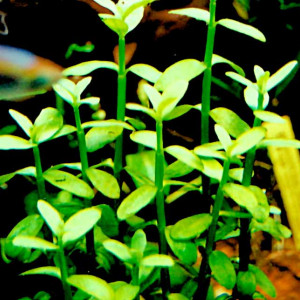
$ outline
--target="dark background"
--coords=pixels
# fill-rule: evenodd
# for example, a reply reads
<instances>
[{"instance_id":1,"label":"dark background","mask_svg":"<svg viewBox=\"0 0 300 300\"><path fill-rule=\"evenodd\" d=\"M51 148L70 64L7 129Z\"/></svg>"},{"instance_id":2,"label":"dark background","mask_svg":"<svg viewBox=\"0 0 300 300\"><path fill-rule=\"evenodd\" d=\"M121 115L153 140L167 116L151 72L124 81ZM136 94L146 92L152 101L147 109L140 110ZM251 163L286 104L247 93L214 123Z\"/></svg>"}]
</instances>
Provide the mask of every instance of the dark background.
<instances>
[{"instance_id":1,"label":"dark background","mask_svg":"<svg viewBox=\"0 0 300 300\"><path fill-rule=\"evenodd\" d=\"M113 60L112 50L117 44L117 35L109 30L100 20L96 12L88 4L74 0L68 0L12 1L5 0L0 3L0 10L7 12L6 20L9 30L8 36L0 35L0 43L26 49L38 55L49 59L64 67L90 60ZM300 49L300 8L281 10L278 0L250 0L250 24L261 30L267 38L267 42L263 43L246 36L218 27L216 36L215 53L233 61L245 69L247 78L254 80L253 68L256 64L273 73L286 63L299 57ZM206 24L191 19L184 27L171 30L161 37L155 37L155 31L162 24L158 21L145 21L126 37L127 42L137 42L137 50L130 63L149 63L161 71L176 61L187 58L203 60L206 37ZM0 214L0 237L5 237L15 224L25 215L22 197L32 190L32 185L23 178L15 177L5 190L0 190L1 209ZM15 263L6 266L1 260L0 267L1 276L0 287L10 293L11 300L30 294L30 286L39 285L36 291L43 288L51 290L51 284L56 287L57 281L53 279L20 278L16 274L27 269L26 265ZM114 118L116 105L116 74L109 70L98 70L93 73L93 81L88 90L92 95L101 97L101 105L107 113L107 118ZM294 79L278 97L278 104L269 106L269 110L291 117L296 137L300 137L299 99L299 71ZM0 127L14 123L7 110L12 108L24 113L33 121L44 107L56 105L53 91L22 103L0 102ZM181 143L191 149L200 142L200 114L192 111L187 116L168 123L167 127L193 139L195 142L187 142L166 132L166 143ZM215 99L211 106L225 106L231 108L251 124L253 119L251 113L243 101L236 98L213 84L212 93ZM0 159L0 174L5 174L33 164L33 158L30 150L2 152ZM50 144L40 146L45 169L56 163L64 161L79 161L77 155L66 151L67 140L56 141L55 147L50 151ZM222 0L217 3L217 18L231 18L242 21L237 14L230 0ZM187 96L183 101L194 104L199 103L201 98L201 77L191 81ZM69 60L64 57L70 43L76 43L83 46L88 40L96 46L92 53L74 53ZM162 0L152 6L158 11L185 6L189 1ZM137 101L136 90L138 80L134 75L128 74L128 102ZM215 75L227 82L232 82L223 75L230 68L226 66L217 66L214 70ZM67 109L67 122L73 125L72 112ZM83 110L83 121L88 120L91 112ZM270 99L274 98L274 90L270 94ZM22 130L15 133L22 135ZM166 28L172 25L167 23ZM15 288L9 288L13 284ZM62 295L56 295L57 299Z\"/></svg>"}]
</instances>

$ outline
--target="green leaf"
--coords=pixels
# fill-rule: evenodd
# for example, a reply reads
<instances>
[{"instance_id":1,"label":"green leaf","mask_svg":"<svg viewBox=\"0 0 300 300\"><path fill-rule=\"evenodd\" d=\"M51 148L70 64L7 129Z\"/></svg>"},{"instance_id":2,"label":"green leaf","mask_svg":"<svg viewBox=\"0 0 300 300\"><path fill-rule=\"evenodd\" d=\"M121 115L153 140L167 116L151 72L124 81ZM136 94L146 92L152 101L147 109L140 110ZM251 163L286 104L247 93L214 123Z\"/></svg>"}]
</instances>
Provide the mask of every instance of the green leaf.
<instances>
[{"instance_id":1,"label":"green leaf","mask_svg":"<svg viewBox=\"0 0 300 300\"><path fill-rule=\"evenodd\" d=\"M210 115L215 122L225 128L226 131L232 136L236 138L242 134L250 129L249 125L245 122L234 112L226 108L222 107L218 107L210 111Z\"/></svg>"},{"instance_id":2,"label":"green leaf","mask_svg":"<svg viewBox=\"0 0 300 300\"><path fill-rule=\"evenodd\" d=\"M230 19L222 19L218 21L217 24L221 25L229 29L249 36L262 42L264 42L267 40L266 39L263 33L254 27L237 21Z\"/></svg>"},{"instance_id":3,"label":"green leaf","mask_svg":"<svg viewBox=\"0 0 300 300\"><path fill-rule=\"evenodd\" d=\"M237 278L237 290L243 295L251 296L255 291L256 289L256 278L254 274L250 271L239 271Z\"/></svg>"},{"instance_id":4,"label":"green leaf","mask_svg":"<svg viewBox=\"0 0 300 300\"><path fill-rule=\"evenodd\" d=\"M240 206L246 208L253 216L258 206L258 203L255 194L251 191L249 187L246 187L238 184L232 183L226 183L223 187L223 191Z\"/></svg>"},{"instance_id":5,"label":"green leaf","mask_svg":"<svg viewBox=\"0 0 300 300\"><path fill-rule=\"evenodd\" d=\"M58 110L54 108L49 107L44 109L43 109L35 121L31 133L31 137L33 141L34 142L39 144L50 139L62 128L63 124L63 118L61 114Z\"/></svg>"},{"instance_id":6,"label":"green leaf","mask_svg":"<svg viewBox=\"0 0 300 300\"><path fill-rule=\"evenodd\" d=\"M173 260L170 256L162 254L152 254L142 259L141 263L143 266L152 267L170 267L174 265L174 261Z\"/></svg>"},{"instance_id":7,"label":"green leaf","mask_svg":"<svg viewBox=\"0 0 300 300\"><path fill-rule=\"evenodd\" d=\"M157 69L150 65L144 64L136 64L130 67L129 67L127 71L129 71L152 83L155 83L161 75L163 73L157 70Z\"/></svg>"},{"instance_id":8,"label":"green leaf","mask_svg":"<svg viewBox=\"0 0 300 300\"><path fill-rule=\"evenodd\" d=\"M246 86L254 86L254 83L249 80L243 76L234 72L228 71L230 72L226 72L225 75L238 82L241 84L245 85Z\"/></svg>"},{"instance_id":9,"label":"green leaf","mask_svg":"<svg viewBox=\"0 0 300 300\"><path fill-rule=\"evenodd\" d=\"M172 227L170 233L171 238L175 239L176 240L185 240L192 239L199 236L205 231L207 230L211 223L212 217L208 214L198 214L183 219L179 221L173 226Z\"/></svg>"},{"instance_id":10,"label":"green leaf","mask_svg":"<svg viewBox=\"0 0 300 300\"><path fill-rule=\"evenodd\" d=\"M82 237L84 235L93 228L96 223L97 223L101 216L101 212L98 208L92 207L91 207L79 211L70 217L66 222L64 227L64 231L62 239L64 245L75 241Z\"/></svg>"},{"instance_id":11,"label":"green leaf","mask_svg":"<svg viewBox=\"0 0 300 300\"><path fill-rule=\"evenodd\" d=\"M115 291L115 299L122 300L134 300L138 294L140 288L138 287L140 286L136 286L128 284L127 285L126 283L121 286Z\"/></svg>"},{"instance_id":12,"label":"green leaf","mask_svg":"<svg viewBox=\"0 0 300 300\"><path fill-rule=\"evenodd\" d=\"M68 103L71 105L73 105L74 99L74 97L72 93L61 84L61 81L59 81L59 82L53 85L53 88L56 93L63 99Z\"/></svg>"},{"instance_id":13,"label":"green leaf","mask_svg":"<svg viewBox=\"0 0 300 300\"><path fill-rule=\"evenodd\" d=\"M66 76L83 76L88 74L99 68L105 68L113 70L117 72L118 72L118 66L116 63L108 61L103 61L93 60L95 61L90 61L81 63L67 68L63 71L63 75Z\"/></svg>"},{"instance_id":14,"label":"green leaf","mask_svg":"<svg viewBox=\"0 0 300 300\"><path fill-rule=\"evenodd\" d=\"M30 133L33 126L33 124L28 117L15 110L11 109L9 111L10 114L13 118L23 130L26 134L29 138L30 137Z\"/></svg>"},{"instance_id":15,"label":"green leaf","mask_svg":"<svg viewBox=\"0 0 300 300\"><path fill-rule=\"evenodd\" d=\"M231 61L223 57L216 54L213 54L212 61L212 65L214 65L220 63L225 63L232 67L232 68L242 76L245 76L245 73L242 68L237 65Z\"/></svg>"},{"instance_id":16,"label":"green leaf","mask_svg":"<svg viewBox=\"0 0 300 300\"><path fill-rule=\"evenodd\" d=\"M108 239L103 242L103 245L105 249L113 254L121 260L121 261L126 262L131 262L132 258L132 256L130 250L128 246L124 244L119 241L111 239Z\"/></svg>"},{"instance_id":17,"label":"green leaf","mask_svg":"<svg viewBox=\"0 0 300 300\"><path fill-rule=\"evenodd\" d=\"M255 276L257 285L261 287L262 290L270 296L274 298L276 297L276 289L270 280L267 276L261 269L254 265L250 264L248 265L249 269Z\"/></svg>"},{"instance_id":18,"label":"green leaf","mask_svg":"<svg viewBox=\"0 0 300 300\"><path fill-rule=\"evenodd\" d=\"M111 15L103 14L99 14L99 16L105 25L111 29L113 31L119 36L124 37L127 33L129 29L127 24L122 20L118 18Z\"/></svg>"},{"instance_id":19,"label":"green leaf","mask_svg":"<svg viewBox=\"0 0 300 300\"><path fill-rule=\"evenodd\" d=\"M86 77L80 80L76 83L75 94L79 99L82 93L90 83L92 79L92 77L90 76L88 77Z\"/></svg>"},{"instance_id":20,"label":"green leaf","mask_svg":"<svg viewBox=\"0 0 300 300\"><path fill-rule=\"evenodd\" d=\"M265 136L266 132L266 129L262 127L254 127L240 135L237 139L228 149L228 155L232 156L240 155L246 152L257 145Z\"/></svg>"},{"instance_id":21,"label":"green leaf","mask_svg":"<svg viewBox=\"0 0 300 300\"><path fill-rule=\"evenodd\" d=\"M86 170L87 175L89 179L92 183L94 187L104 195L112 199L118 199L120 196L120 188L118 183L115 177L112 175L104 171L93 168L90 168Z\"/></svg>"},{"instance_id":22,"label":"green leaf","mask_svg":"<svg viewBox=\"0 0 300 300\"><path fill-rule=\"evenodd\" d=\"M0 138L0 150L10 150L14 149L16 150L29 149L34 147L34 143L33 145L30 141L24 139L17 136L9 135L1 135Z\"/></svg>"},{"instance_id":23,"label":"green leaf","mask_svg":"<svg viewBox=\"0 0 300 300\"><path fill-rule=\"evenodd\" d=\"M215 159L209 159L203 158L201 159L203 166L203 168L202 173L211 178L221 181L222 176L223 172L223 168L221 164Z\"/></svg>"},{"instance_id":24,"label":"green leaf","mask_svg":"<svg viewBox=\"0 0 300 300\"><path fill-rule=\"evenodd\" d=\"M167 178L167 179L180 177L188 174L192 172L193 170L193 168L187 165L181 161L179 160L178 160L173 163L167 166L164 173L164 177Z\"/></svg>"},{"instance_id":25,"label":"green leaf","mask_svg":"<svg viewBox=\"0 0 300 300\"><path fill-rule=\"evenodd\" d=\"M178 103L182 98L187 90L188 86L188 81L183 80L179 80L173 82L169 84L163 92L161 101L158 106L157 109L157 114L164 120L166 116L167 116L171 113Z\"/></svg>"},{"instance_id":26,"label":"green leaf","mask_svg":"<svg viewBox=\"0 0 300 300\"><path fill-rule=\"evenodd\" d=\"M147 243L146 235L142 229L138 229L134 234L131 240L131 248L136 250L142 254L144 253Z\"/></svg>"},{"instance_id":27,"label":"green leaf","mask_svg":"<svg viewBox=\"0 0 300 300\"><path fill-rule=\"evenodd\" d=\"M39 200L37 204L38 209L41 215L55 236L59 237L63 235L64 222L59 212L51 205L47 202L43 200Z\"/></svg>"},{"instance_id":28,"label":"green leaf","mask_svg":"<svg viewBox=\"0 0 300 300\"><path fill-rule=\"evenodd\" d=\"M168 300L187 300L189 299L182 294L176 293L172 293L168 295Z\"/></svg>"},{"instance_id":29,"label":"green leaf","mask_svg":"<svg viewBox=\"0 0 300 300\"><path fill-rule=\"evenodd\" d=\"M269 217L263 222L259 222L254 219L252 219L250 226L252 232L263 231L268 233L278 240L285 238L285 239L291 237L292 234L290 229L285 226L281 224L277 221L270 217Z\"/></svg>"},{"instance_id":30,"label":"green leaf","mask_svg":"<svg viewBox=\"0 0 300 300\"><path fill-rule=\"evenodd\" d=\"M21 235L23 236L18 236L13 239L13 243L16 247L17 246L28 248L38 249L44 251L56 251L60 248L58 246L41 238L30 236L25 236Z\"/></svg>"},{"instance_id":31,"label":"green leaf","mask_svg":"<svg viewBox=\"0 0 300 300\"><path fill-rule=\"evenodd\" d=\"M231 146L232 145L232 141L229 134L228 133L225 129L225 128L217 124L215 124L215 130L216 134L224 149L227 150L229 146Z\"/></svg>"},{"instance_id":32,"label":"green leaf","mask_svg":"<svg viewBox=\"0 0 300 300\"><path fill-rule=\"evenodd\" d=\"M266 88L268 92L270 90L277 85L289 75L292 71L298 64L299 63L295 60L288 63L281 68L269 78Z\"/></svg>"},{"instance_id":33,"label":"green leaf","mask_svg":"<svg viewBox=\"0 0 300 300\"><path fill-rule=\"evenodd\" d=\"M186 8L182 9L178 9L169 11L169 13L173 14L177 14L187 16L193 18L197 20L206 22L208 24L210 19L210 15L209 11L203 9L197 8Z\"/></svg>"},{"instance_id":34,"label":"green leaf","mask_svg":"<svg viewBox=\"0 0 300 300\"><path fill-rule=\"evenodd\" d=\"M215 158L219 159L224 160L226 159L226 155L225 155L224 151L218 151L211 148L205 144L204 145L198 146L194 149L195 154L201 157L202 158Z\"/></svg>"},{"instance_id":35,"label":"green leaf","mask_svg":"<svg viewBox=\"0 0 300 300\"><path fill-rule=\"evenodd\" d=\"M270 146L281 147L291 147L300 149L300 142L299 140L291 139L277 139L273 138L275 139L264 139L260 142L258 143L257 147L260 148L265 148Z\"/></svg>"},{"instance_id":36,"label":"green leaf","mask_svg":"<svg viewBox=\"0 0 300 300\"><path fill-rule=\"evenodd\" d=\"M151 103L154 110L157 111L158 107L162 100L162 96L155 87L152 86L148 84L145 84L143 88L145 92Z\"/></svg>"},{"instance_id":37,"label":"green leaf","mask_svg":"<svg viewBox=\"0 0 300 300\"><path fill-rule=\"evenodd\" d=\"M127 103L126 106L126 108L131 110L140 111L148 115L155 120L156 118L156 114L154 110L150 108L144 106L136 103Z\"/></svg>"},{"instance_id":38,"label":"green leaf","mask_svg":"<svg viewBox=\"0 0 300 300\"><path fill-rule=\"evenodd\" d=\"M253 110L257 110L259 107L258 98L259 100L259 96L258 87L255 85L251 85L253 86L248 86L244 91L244 95L245 101L249 107ZM268 93L264 93L263 98L262 108L265 109L267 106L269 102L269 95Z\"/></svg>"},{"instance_id":39,"label":"green leaf","mask_svg":"<svg viewBox=\"0 0 300 300\"><path fill-rule=\"evenodd\" d=\"M182 146L174 145L175 146L170 146L165 149L166 150L164 151L173 156L177 159L183 162L189 166L192 167L197 170L202 171L203 171L203 164L200 158L195 154L191 151Z\"/></svg>"},{"instance_id":40,"label":"green leaf","mask_svg":"<svg viewBox=\"0 0 300 300\"><path fill-rule=\"evenodd\" d=\"M26 271L20 274L23 275L47 275L61 279L61 273L59 268L58 267L50 266L46 266L44 267L40 267Z\"/></svg>"},{"instance_id":41,"label":"green leaf","mask_svg":"<svg viewBox=\"0 0 300 300\"><path fill-rule=\"evenodd\" d=\"M253 213L253 217L259 222L264 222L268 217L270 212L270 208L269 206L267 197L261 188L260 188L256 186L253 185L249 186L249 188L254 194L258 203L258 205Z\"/></svg>"},{"instance_id":42,"label":"green leaf","mask_svg":"<svg viewBox=\"0 0 300 300\"><path fill-rule=\"evenodd\" d=\"M195 107L191 105L180 105L178 106L177 106L169 113L164 116L164 121L167 121L172 120L181 116L185 114L193 108Z\"/></svg>"},{"instance_id":43,"label":"green leaf","mask_svg":"<svg viewBox=\"0 0 300 300\"><path fill-rule=\"evenodd\" d=\"M12 244L12 240L17 236L23 236L21 235L30 236L36 236L40 231L44 223L44 222L40 215L36 214L32 215L30 215L25 218L18 223L10 232L5 240L5 254L13 258L17 257L18 255L22 250L23 249L18 248Z\"/></svg>"},{"instance_id":44,"label":"green leaf","mask_svg":"<svg viewBox=\"0 0 300 300\"><path fill-rule=\"evenodd\" d=\"M102 148L106 145L112 142L119 136L120 136L123 131L123 128L119 126L111 126L107 127L96 127L89 130L86 135L86 141L87 151L89 152L93 152Z\"/></svg>"},{"instance_id":45,"label":"green leaf","mask_svg":"<svg viewBox=\"0 0 300 300\"><path fill-rule=\"evenodd\" d=\"M232 289L235 285L236 281L236 273L233 265L227 255L221 251L215 250L210 254L209 259L209 265L211 269L212 273L212 275L220 285L221 285L228 289Z\"/></svg>"},{"instance_id":46,"label":"green leaf","mask_svg":"<svg viewBox=\"0 0 300 300\"><path fill-rule=\"evenodd\" d=\"M125 122L117 120L112 119L110 120L105 120L89 121L82 124L82 128L85 129L94 127L101 128L106 128L115 127L113 126L124 128L130 130L134 130L134 128L132 126Z\"/></svg>"},{"instance_id":47,"label":"green leaf","mask_svg":"<svg viewBox=\"0 0 300 300\"><path fill-rule=\"evenodd\" d=\"M36 168L32 166L28 166L28 167L23 168L16 171L15 170L15 174L26 176L29 176L36 177Z\"/></svg>"},{"instance_id":48,"label":"green leaf","mask_svg":"<svg viewBox=\"0 0 300 300\"><path fill-rule=\"evenodd\" d=\"M101 214L101 218L98 222L97 225L99 225L104 234L110 237L117 236L119 232L119 223L116 217L116 214L114 210L108 205L104 204L100 204L100 205L96 207L99 207L102 213Z\"/></svg>"},{"instance_id":49,"label":"green leaf","mask_svg":"<svg viewBox=\"0 0 300 300\"><path fill-rule=\"evenodd\" d=\"M76 131L77 130L76 127L75 127L71 125L66 125L68 124L64 125L63 126L52 138L52 140L58 138L62 136L68 135Z\"/></svg>"},{"instance_id":50,"label":"green leaf","mask_svg":"<svg viewBox=\"0 0 300 300\"><path fill-rule=\"evenodd\" d=\"M168 226L165 231L167 241L170 247L174 253L182 262L186 264L191 265L195 263L197 259L197 246L193 243L189 241L177 241L173 240L170 234L171 231L173 226Z\"/></svg>"},{"instance_id":51,"label":"green leaf","mask_svg":"<svg viewBox=\"0 0 300 300\"><path fill-rule=\"evenodd\" d=\"M88 97L80 100L80 105L82 104L86 104L91 106L95 106L95 105L99 104L100 100L100 98L98 97Z\"/></svg>"},{"instance_id":52,"label":"green leaf","mask_svg":"<svg viewBox=\"0 0 300 300\"><path fill-rule=\"evenodd\" d=\"M131 11L127 17L125 17L125 23L127 24L128 28L126 34L133 30L141 21L144 15L144 9L143 7L139 7ZM124 16L126 13L125 11Z\"/></svg>"},{"instance_id":53,"label":"green leaf","mask_svg":"<svg viewBox=\"0 0 300 300\"><path fill-rule=\"evenodd\" d=\"M168 85L176 81L181 80L189 81L194 78L201 74L206 68L206 67L204 63L194 59L185 59L175 63L166 69L160 77L155 84L155 88L158 90L163 91L167 88Z\"/></svg>"},{"instance_id":54,"label":"green leaf","mask_svg":"<svg viewBox=\"0 0 300 300\"><path fill-rule=\"evenodd\" d=\"M202 177L200 176L195 179L189 182L182 187L172 193L168 194L165 201L169 204L173 202L181 197L190 191L200 191L200 187L202 183Z\"/></svg>"},{"instance_id":55,"label":"green leaf","mask_svg":"<svg viewBox=\"0 0 300 300\"><path fill-rule=\"evenodd\" d=\"M277 114L276 113L262 110L254 110L254 112L253 112L255 116L256 117L263 121L267 122L276 123L284 123L286 122L284 118L283 118Z\"/></svg>"},{"instance_id":56,"label":"green leaf","mask_svg":"<svg viewBox=\"0 0 300 300\"><path fill-rule=\"evenodd\" d=\"M44 179L53 185L63 190L69 191L71 193L80 197L91 199L94 197L94 193L92 189L87 183L73 175L64 171L52 169L49 169L43 173L43 175Z\"/></svg>"},{"instance_id":57,"label":"green leaf","mask_svg":"<svg viewBox=\"0 0 300 300\"><path fill-rule=\"evenodd\" d=\"M156 133L155 131L145 130L141 130L139 131L134 132L130 135L130 139L135 142L139 144L141 144L152 149L156 150L157 138Z\"/></svg>"},{"instance_id":58,"label":"green leaf","mask_svg":"<svg viewBox=\"0 0 300 300\"><path fill-rule=\"evenodd\" d=\"M155 186L149 185L143 185L134 191L122 201L117 211L117 215L120 220L124 220L131 216L135 214L152 201L156 195L157 189Z\"/></svg>"},{"instance_id":59,"label":"green leaf","mask_svg":"<svg viewBox=\"0 0 300 300\"><path fill-rule=\"evenodd\" d=\"M145 184L153 184L154 186L155 176L155 151L151 150L146 150L148 151L143 151L133 154L127 155L126 158L126 163L127 165L125 169L131 175L134 182L137 187L139 187Z\"/></svg>"},{"instance_id":60,"label":"green leaf","mask_svg":"<svg viewBox=\"0 0 300 300\"><path fill-rule=\"evenodd\" d=\"M67 280L68 283L73 286L98 299L105 300L113 300L115 299L113 290L106 281L103 280L95 276L91 275L71 275Z\"/></svg>"}]
</instances>

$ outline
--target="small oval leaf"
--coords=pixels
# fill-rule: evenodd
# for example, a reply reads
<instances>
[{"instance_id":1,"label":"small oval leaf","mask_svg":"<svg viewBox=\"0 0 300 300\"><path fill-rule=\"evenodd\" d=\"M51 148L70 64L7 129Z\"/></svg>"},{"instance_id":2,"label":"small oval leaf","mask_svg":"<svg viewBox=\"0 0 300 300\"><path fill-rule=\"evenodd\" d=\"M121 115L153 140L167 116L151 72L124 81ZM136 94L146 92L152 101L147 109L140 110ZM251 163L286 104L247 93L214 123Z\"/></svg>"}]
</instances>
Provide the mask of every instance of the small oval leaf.
<instances>
[{"instance_id":1,"label":"small oval leaf","mask_svg":"<svg viewBox=\"0 0 300 300\"><path fill-rule=\"evenodd\" d=\"M65 223L63 236L62 238L64 246L68 243L75 241L80 238L93 228L96 223L97 223L101 216L101 212L98 208L92 207L91 207L79 211L70 217Z\"/></svg>"},{"instance_id":2,"label":"small oval leaf","mask_svg":"<svg viewBox=\"0 0 300 300\"><path fill-rule=\"evenodd\" d=\"M94 297L98 299L105 300L113 300L115 299L113 290L106 281L103 280L95 276L91 275L71 275L67 280L68 283L73 286Z\"/></svg>"},{"instance_id":3,"label":"small oval leaf","mask_svg":"<svg viewBox=\"0 0 300 300\"><path fill-rule=\"evenodd\" d=\"M115 177L112 175L104 171L93 168L90 168L86 170L87 175L89 179L92 183L94 187L104 195L112 199L118 199L120 196L120 188L118 183Z\"/></svg>"},{"instance_id":4,"label":"small oval leaf","mask_svg":"<svg viewBox=\"0 0 300 300\"><path fill-rule=\"evenodd\" d=\"M149 185L144 185L134 191L122 201L117 211L117 215L120 220L124 220L132 216L152 201L156 195L157 189L155 186Z\"/></svg>"},{"instance_id":5,"label":"small oval leaf","mask_svg":"<svg viewBox=\"0 0 300 300\"><path fill-rule=\"evenodd\" d=\"M172 227L170 232L171 238L172 238L176 240L184 240L191 239L197 237L206 230L207 230L211 223L212 219L212 217L208 214L198 214L183 219L179 221Z\"/></svg>"},{"instance_id":6,"label":"small oval leaf","mask_svg":"<svg viewBox=\"0 0 300 300\"><path fill-rule=\"evenodd\" d=\"M226 254L220 251L215 250L210 254L209 259L209 265L211 269L213 277L215 278L218 283L228 289L232 289L234 286L236 282L236 273L233 265L230 260Z\"/></svg>"}]
</instances>

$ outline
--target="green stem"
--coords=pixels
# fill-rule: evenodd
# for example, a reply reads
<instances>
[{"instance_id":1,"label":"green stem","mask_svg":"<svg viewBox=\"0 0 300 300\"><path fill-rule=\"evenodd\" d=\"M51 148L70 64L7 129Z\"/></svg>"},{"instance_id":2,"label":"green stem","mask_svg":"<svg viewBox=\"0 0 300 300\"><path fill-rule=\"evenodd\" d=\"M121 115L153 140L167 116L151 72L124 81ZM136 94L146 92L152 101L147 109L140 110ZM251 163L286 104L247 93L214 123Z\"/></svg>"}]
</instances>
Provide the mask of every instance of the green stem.
<instances>
[{"instance_id":1,"label":"green stem","mask_svg":"<svg viewBox=\"0 0 300 300\"><path fill-rule=\"evenodd\" d=\"M132 279L131 284L135 286L138 286L139 284L139 267L138 265L134 265L132 271ZM135 300L139 300L140 298L139 292L138 294L135 298Z\"/></svg>"},{"instance_id":2,"label":"green stem","mask_svg":"<svg viewBox=\"0 0 300 300\"><path fill-rule=\"evenodd\" d=\"M85 134L81 124L81 121L79 109L79 105L75 102L73 106L74 113L76 126L77 130L77 135L79 147L80 161L81 161L82 175L84 181L88 182L88 178L86 172L89 166L88 161L87 151L86 147Z\"/></svg>"},{"instance_id":3,"label":"green stem","mask_svg":"<svg viewBox=\"0 0 300 300\"><path fill-rule=\"evenodd\" d=\"M215 18L216 12L216 0L211 0L209 9L210 13L210 21L209 21L207 37L205 55L204 62L206 66L206 71L205 69L202 87L202 98L201 119L201 145L205 144L209 142L209 121L210 103L211 93L212 71L212 60L214 45L216 26Z\"/></svg>"},{"instance_id":4,"label":"green stem","mask_svg":"<svg viewBox=\"0 0 300 300\"><path fill-rule=\"evenodd\" d=\"M118 81L117 104L117 120L124 121L125 117L126 95L126 77L125 54L125 37L119 36L119 62ZM123 133L117 138L115 147L114 166L114 175L120 184L121 180L120 176L123 166Z\"/></svg>"},{"instance_id":5,"label":"green stem","mask_svg":"<svg viewBox=\"0 0 300 300\"><path fill-rule=\"evenodd\" d=\"M61 278L61 280L64 292L65 300L72 300L72 295L71 288L67 281L68 275L68 269L65 255L61 237L59 237L58 240L59 250L58 252L60 264Z\"/></svg>"},{"instance_id":6,"label":"green stem","mask_svg":"<svg viewBox=\"0 0 300 300\"><path fill-rule=\"evenodd\" d=\"M166 221L165 215L164 192L163 184L164 174L164 166L165 158L164 160L163 137L163 125L162 120L156 120L157 147L156 153L155 168L155 183L157 188L156 201L157 216L159 237L159 250L160 254L167 254L167 244L165 235ZM161 282L163 297L166 298L169 292L170 286L170 282L169 271L165 268L161 268Z\"/></svg>"},{"instance_id":7,"label":"green stem","mask_svg":"<svg viewBox=\"0 0 300 300\"><path fill-rule=\"evenodd\" d=\"M218 188L212 213L212 220L211 224L209 228L206 244L205 252L203 256L199 273L199 285L195 295L193 299L206 300L207 295L210 283L210 270L208 262L208 258L213 251L215 246L215 239L218 221L223 202L224 196L223 191L223 187L228 180L228 175L230 167L230 160L229 158L224 161L223 172L222 178Z\"/></svg>"},{"instance_id":8,"label":"green stem","mask_svg":"<svg viewBox=\"0 0 300 300\"><path fill-rule=\"evenodd\" d=\"M240 225L239 248L239 271L248 271L248 266L250 262L251 246L251 234L249 229L250 223L250 219L240 219ZM253 147L248 151L246 155L244 171L242 181L242 185L247 187L251 185L251 181L253 172L253 168L256 154L256 147ZM258 104L258 109L263 109L263 94L260 93L258 101L259 105ZM253 127L257 127L261 125L261 120L255 117L254 120ZM250 300L249 296L241 295L237 295L238 299L243 300ZM246 212L245 208L240 210L243 212ZM234 294L239 294L235 289Z\"/></svg>"},{"instance_id":9,"label":"green stem","mask_svg":"<svg viewBox=\"0 0 300 300\"><path fill-rule=\"evenodd\" d=\"M41 199L45 199L45 201L47 197L46 195L45 182L43 176L43 172L41 162L41 160L39 148L37 143L33 148L34 159L35 163L36 173L36 180L39 198Z\"/></svg>"}]
</instances>

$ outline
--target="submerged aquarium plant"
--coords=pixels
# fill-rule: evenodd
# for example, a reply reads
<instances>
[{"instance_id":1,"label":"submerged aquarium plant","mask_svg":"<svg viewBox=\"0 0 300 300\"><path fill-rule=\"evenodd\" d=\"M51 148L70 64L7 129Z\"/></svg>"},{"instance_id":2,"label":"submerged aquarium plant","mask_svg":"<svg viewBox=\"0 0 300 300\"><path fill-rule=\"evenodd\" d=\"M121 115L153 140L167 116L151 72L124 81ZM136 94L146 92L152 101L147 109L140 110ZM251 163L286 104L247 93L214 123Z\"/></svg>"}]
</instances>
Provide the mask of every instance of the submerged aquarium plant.
<instances>
[{"instance_id":1,"label":"submerged aquarium plant","mask_svg":"<svg viewBox=\"0 0 300 300\"><path fill-rule=\"evenodd\" d=\"M142 63L125 66L126 36L137 27L143 18L145 7L154 0L121 0L116 3L110 0L94 0L108 10L108 14L99 14L100 19L118 38L118 62L97 60L82 62L64 69L61 78L54 83L53 88L58 98L72 108L73 114L67 118L75 121L73 125L66 124L67 109L62 111L62 106L43 108L33 123L24 113L10 108L9 113L21 130L17 135L4 128L0 136L0 150L33 151L33 161L25 167L0 176L0 186L14 186L13 178L19 174L32 184L32 192L24 197L28 215L19 221L6 236L1 238L1 253L3 261L8 264L16 261L26 264L27 269L20 276L50 276L57 279L57 288L66 300L115 300L162 299L177 300L266 299L266 295L276 298L276 289L263 271L250 259L252 234L260 230L278 240L291 237L291 231L274 216L280 214L280 208L271 205L265 191L253 182L256 153L271 146L300 148L300 141L293 139L269 139L263 122L276 123L287 122L281 116L268 110L270 91L284 81L297 68L297 61L288 62L272 75L258 65L254 66L255 83L248 79L240 66L214 52L216 33L220 26L255 39L259 42L266 42L264 34L253 26L230 19L216 19L217 0L210 1L209 11L198 8L187 8L169 11L174 14L187 16L208 24L204 58L187 58L173 63L164 70ZM117 107L114 119L88 120L82 109L99 107L100 97L89 94L89 85L96 80L93 72L104 68L116 73L117 99L101 99L101 101L116 101ZM245 121L237 112L221 106L211 108L211 89L213 81L227 90L232 87L225 82L226 78L238 84L243 92L238 104L249 110L253 120ZM185 145L176 143L166 137L164 129L167 123L196 115L201 131L196 146L189 148ZM67 145L66 152L78 152L79 161L53 163L46 161L48 149L40 144L54 144L57 138L77 140L76 147ZM233 258L216 248L218 243L232 238L239 242L239 254ZM128 73L139 80L136 99L127 100ZM38 286L34 286L34 296L26 295L22 299L55 299L56 292L40 291ZM197 198L187 216L185 209L170 213L172 206L184 197L183 205L189 206L189 197ZM195 80L201 80L195 98L202 100L198 103L188 103L189 88ZM213 72L221 62L230 68L224 75L224 79L216 79ZM26 81L26 72L18 72L14 78L19 82ZM29 96L24 84L17 97ZM0 94L0 99L11 100L15 95ZM214 282L225 289L223 293L217 293ZM76 256L89 258L82 265ZM86 48L74 47L67 54L74 49L86 52ZM0 70L7 77L6 69Z\"/></svg>"}]
</instances>

